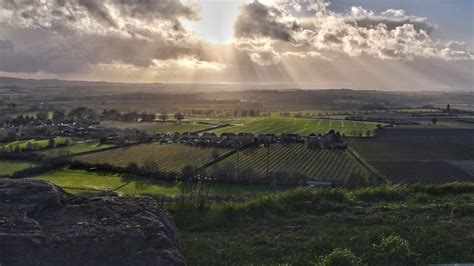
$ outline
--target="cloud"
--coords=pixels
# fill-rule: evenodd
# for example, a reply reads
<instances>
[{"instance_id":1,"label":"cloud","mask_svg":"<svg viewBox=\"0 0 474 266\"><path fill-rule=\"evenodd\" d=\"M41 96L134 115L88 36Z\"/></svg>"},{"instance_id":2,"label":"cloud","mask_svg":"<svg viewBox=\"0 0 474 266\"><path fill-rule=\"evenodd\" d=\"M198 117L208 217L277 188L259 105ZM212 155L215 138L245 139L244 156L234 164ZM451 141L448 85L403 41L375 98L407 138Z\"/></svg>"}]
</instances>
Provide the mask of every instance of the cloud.
<instances>
[{"instance_id":1,"label":"cloud","mask_svg":"<svg viewBox=\"0 0 474 266\"><path fill-rule=\"evenodd\" d=\"M181 20L193 20L199 18L195 7L186 5L177 0L69 0L45 0L41 1L27 0L0 0L0 37L9 39L12 45L16 44L15 50L8 48L8 53L2 52L0 64L0 71L36 72L40 71L58 73L82 70L96 64L108 64L114 62L141 67L153 66L155 60L177 59L183 57L191 57L204 63L209 59L203 52L206 43L197 38L182 25ZM3 40L1 46L10 47Z\"/></svg>"},{"instance_id":2,"label":"cloud","mask_svg":"<svg viewBox=\"0 0 474 266\"><path fill-rule=\"evenodd\" d=\"M15 49L13 43L9 40L1 40L0 38L0 52L14 52Z\"/></svg>"},{"instance_id":3,"label":"cloud","mask_svg":"<svg viewBox=\"0 0 474 266\"><path fill-rule=\"evenodd\" d=\"M293 41L293 33L300 30L300 26L296 23L296 19L292 17L282 9L275 6L267 6L257 1L255 1L247 5L242 5L240 15L237 20L234 28L236 37L241 38L251 38L268 37L272 39L283 41Z\"/></svg>"},{"instance_id":4,"label":"cloud","mask_svg":"<svg viewBox=\"0 0 474 266\"><path fill-rule=\"evenodd\" d=\"M337 13L328 9L330 2L322 0L307 0L303 1L289 0L278 0L275 6L268 6L256 1L243 6L235 27L236 37L242 39L236 42L247 43L250 38L253 44L263 43L257 39L266 39L269 44L261 45L236 45L237 48L248 53L251 59L256 63L262 65L267 65L271 62L278 63L282 60L261 60L260 54L272 55L276 59L280 59L282 54L293 55L297 53L302 59L306 53L308 60L319 54L323 58L327 59L336 56L345 55L350 57L367 55L384 60L394 60L409 61L421 58L432 58L446 60L474 60L474 55L460 46L452 42L447 43L432 39L430 33L437 28L425 18L409 15L403 10L390 9L379 14L358 6L352 7L350 11L345 13ZM291 8L297 11L311 11L313 16L294 17L286 8ZM280 42L292 44L293 48L285 45L285 51L278 49ZM295 52L305 46L306 52Z\"/></svg>"}]
</instances>

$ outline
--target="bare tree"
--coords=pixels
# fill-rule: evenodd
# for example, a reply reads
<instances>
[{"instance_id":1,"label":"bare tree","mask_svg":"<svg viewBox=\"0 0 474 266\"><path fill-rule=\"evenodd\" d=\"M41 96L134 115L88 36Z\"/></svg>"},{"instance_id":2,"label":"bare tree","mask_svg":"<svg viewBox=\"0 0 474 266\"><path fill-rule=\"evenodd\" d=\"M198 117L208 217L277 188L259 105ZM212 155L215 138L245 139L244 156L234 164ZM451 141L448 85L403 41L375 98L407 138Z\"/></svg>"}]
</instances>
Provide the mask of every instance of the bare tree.
<instances>
[{"instance_id":1,"label":"bare tree","mask_svg":"<svg viewBox=\"0 0 474 266\"><path fill-rule=\"evenodd\" d=\"M168 116L166 112L161 112L163 113L159 114L158 118L163 122L165 122L168 118Z\"/></svg>"},{"instance_id":2,"label":"bare tree","mask_svg":"<svg viewBox=\"0 0 474 266\"><path fill-rule=\"evenodd\" d=\"M177 114L176 112L174 116L175 118L178 122L179 123L184 119L184 115L182 113L178 112Z\"/></svg>"}]
</instances>

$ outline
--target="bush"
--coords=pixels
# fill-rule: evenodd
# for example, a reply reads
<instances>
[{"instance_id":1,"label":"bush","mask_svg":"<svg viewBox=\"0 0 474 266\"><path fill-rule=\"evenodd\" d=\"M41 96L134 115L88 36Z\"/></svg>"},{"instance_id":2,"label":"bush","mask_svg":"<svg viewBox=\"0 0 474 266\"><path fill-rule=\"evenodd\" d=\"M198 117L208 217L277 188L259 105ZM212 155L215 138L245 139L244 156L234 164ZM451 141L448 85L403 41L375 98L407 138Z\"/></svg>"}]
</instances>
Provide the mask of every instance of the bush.
<instances>
[{"instance_id":1,"label":"bush","mask_svg":"<svg viewBox=\"0 0 474 266\"><path fill-rule=\"evenodd\" d=\"M408 241L404 239L397 235L392 235L387 237L383 237L380 243L374 246L375 252L375 260L376 264L383 265L416 265L416 253L412 252L410 247Z\"/></svg>"},{"instance_id":2,"label":"bush","mask_svg":"<svg viewBox=\"0 0 474 266\"><path fill-rule=\"evenodd\" d=\"M383 201L399 201L405 199L406 195L406 188L401 186L391 185L393 186L380 186L366 187L355 190L350 193L354 199L368 202Z\"/></svg>"},{"instance_id":3,"label":"bush","mask_svg":"<svg viewBox=\"0 0 474 266\"><path fill-rule=\"evenodd\" d=\"M362 265L362 260L358 257L349 249L335 248L331 253L326 256L322 256L317 258L317 263L316 261L315 265L328 266L345 266Z\"/></svg>"},{"instance_id":4,"label":"bush","mask_svg":"<svg viewBox=\"0 0 474 266\"><path fill-rule=\"evenodd\" d=\"M430 195L440 196L448 194L474 193L474 183L468 183L457 182L453 183L437 185L417 185L412 188L416 192L422 192L426 193Z\"/></svg>"}]
</instances>

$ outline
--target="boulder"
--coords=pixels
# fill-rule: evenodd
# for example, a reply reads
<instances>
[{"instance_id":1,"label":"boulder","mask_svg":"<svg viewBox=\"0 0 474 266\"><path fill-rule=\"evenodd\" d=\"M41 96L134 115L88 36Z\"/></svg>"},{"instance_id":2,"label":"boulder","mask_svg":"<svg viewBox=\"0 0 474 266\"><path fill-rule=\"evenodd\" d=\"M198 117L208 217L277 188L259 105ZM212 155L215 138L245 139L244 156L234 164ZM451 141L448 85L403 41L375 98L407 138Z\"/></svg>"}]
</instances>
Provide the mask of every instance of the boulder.
<instances>
[{"instance_id":1,"label":"boulder","mask_svg":"<svg viewBox=\"0 0 474 266\"><path fill-rule=\"evenodd\" d=\"M182 254L177 230L167 213L159 205L157 201L149 197L121 197L115 196L95 197L75 196L67 193L59 187L49 182L35 179L0 179L0 265L148 265L185 265Z\"/></svg>"}]
</instances>

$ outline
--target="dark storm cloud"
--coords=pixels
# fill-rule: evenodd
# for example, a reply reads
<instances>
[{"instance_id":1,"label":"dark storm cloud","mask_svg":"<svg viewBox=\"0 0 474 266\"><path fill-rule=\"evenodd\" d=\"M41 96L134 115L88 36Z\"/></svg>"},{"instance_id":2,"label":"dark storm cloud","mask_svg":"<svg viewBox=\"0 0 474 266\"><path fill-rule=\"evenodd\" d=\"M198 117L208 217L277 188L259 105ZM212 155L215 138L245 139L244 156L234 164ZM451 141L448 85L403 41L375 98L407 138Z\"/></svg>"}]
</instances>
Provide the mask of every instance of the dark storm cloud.
<instances>
[{"instance_id":1,"label":"dark storm cloud","mask_svg":"<svg viewBox=\"0 0 474 266\"><path fill-rule=\"evenodd\" d=\"M250 38L259 37L267 37L269 38L288 42L293 40L293 33L301 28L294 19L293 21L283 10L273 6L267 6L257 1L255 1L247 5L241 6L241 12L235 24L234 28L236 37Z\"/></svg>"}]
</instances>

